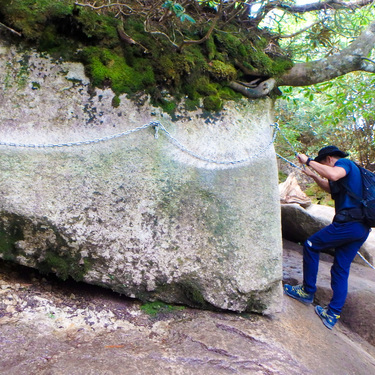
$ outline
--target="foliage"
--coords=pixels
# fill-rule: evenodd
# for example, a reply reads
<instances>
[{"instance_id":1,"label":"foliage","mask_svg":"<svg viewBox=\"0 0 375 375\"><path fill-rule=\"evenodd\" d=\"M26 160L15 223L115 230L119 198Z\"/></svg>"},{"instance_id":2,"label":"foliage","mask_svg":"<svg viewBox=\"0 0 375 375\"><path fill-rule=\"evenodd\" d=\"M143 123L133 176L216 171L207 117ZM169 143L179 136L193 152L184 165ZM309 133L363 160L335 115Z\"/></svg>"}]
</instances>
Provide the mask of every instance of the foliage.
<instances>
[{"instance_id":1,"label":"foliage","mask_svg":"<svg viewBox=\"0 0 375 375\"><path fill-rule=\"evenodd\" d=\"M265 27L274 33L279 34L279 43L283 51L292 56L295 62L306 62L327 57L334 54L345 47L355 39L360 33L375 18L375 11L374 6L370 6L359 8L354 11L338 7L334 9L328 6L324 9L313 12L303 12L293 13L292 8L290 11L280 10L274 10L261 22L261 26ZM322 4L324 8L324 2Z\"/></svg>"},{"instance_id":2,"label":"foliage","mask_svg":"<svg viewBox=\"0 0 375 375\"><path fill-rule=\"evenodd\" d=\"M40 35L43 29L42 25L45 25L48 19L52 17L64 17L72 13L73 8L73 4L71 0L61 0L57 2L49 0L41 0L37 1L33 0L0 0L0 5L1 13L6 16L8 22L15 28L21 30L24 35L29 39L37 39Z\"/></svg>"},{"instance_id":3,"label":"foliage","mask_svg":"<svg viewBox=\"0 0 375 375\"><path fill-rule=\"evenodd\" d=\"M305 192L308 197L309 196L313 204L319 204L334 207L334 202L330 194L326 192L320 188L314 183L311 184L306 187Z\"/></svg>"},{"instance_id":4,"label":"foliage","mask_svg":"<svg viewBox=\"0 0 375 375\"><path fill-rule=\"evenodd\" d=\"M374 104L375 94L373 88L375 84L375 77L367 73L355 72L331 81L306 88L289 88L284 91L284 96L277 104L278 120L284 124L284 131L290 141L298 151L313 155L317 153L320 148L326 145L334 144L341 148L350 152L351 158L370 169L374 169L375 150L374 137L375 123L375 108ZM288 146L282 141L278 143L279 152L288 155Z\"/></svg>"},{"instance_id":5,"label":"foliage","mask_svg":"<svg viewBox=\"0 0 375 375\"><path fill-rule=\"evenodd\" d=\"M192 23L195 23L195 20L190 16L185 13L185 10L183 6L182 5L170 0L169 0L165 2L162 7L170 10L174 12L175 14L180 20L182 22L186 20Z\"/></svg>"},{"instance_id":6,"label":"foliage","mask_svg":"<svg viewBox=\"0 0 375 375\"><path fill-rule=\"evenodd\" d=\"M283 87L283 96L276 103L277 120L282 124L282 129L296 150L314 156L322 146L334 144L343 149L348 150L351 154L351 158L370 168L375 156L374 134L373 136L375 114L374 99L374 89L375 79L373 75L363 72L354 72L330 81L315 85L299 88ZM280 46L293 56L295 62L306 62L326 57L334 54L348 45L375 17L374 7L369 6L350 12L343 9L327 10L315 13L294 14L290 13L276 13L272 16L273 21L268 25L272 30L276 30L282 35L286 35L303 28L306 23L315 25L301 34L297 34L290 38L280 39ZM280 137L276 148L281 155L293 156L292 148ZM375 59L373 54L369 59Z\"/></svg>"},{"instance_id":7,"label":"foliage","mask_svg":"<svg viewBox=\"0 0 375 375\"><path fill-rule=\"evenodd\" d=\"M79 2L75 0L0 0L0 17L4 28L21 36L15 37L17 43L23 42L35 44L40 51L47 51L57 58L82 61L94 85L98 87L111 86L117 95L114 105L119 105L118 97L124 93L133 96L144 93L150 94L154 104L173 112L181 98L187 98L187 108L197 108L203 103L205 109L215 111L221 108L225 100L237 99L239 95L228 88L228 82L234 80L247 83L280 77L297 62L310 61L330 56L348 45L375 18L374 6L365 6L367 2L352 4L336 1L334 6L327 6L324 1L314 4L314 10L309 9L309 4L300 5L293 2L274 1L212 0L192 0L187 2L167 0L97 0L93 2L86 0ZM300 96L318 102L314 97L327 89L323 87L310 88L303 92L286 90L285 94L298 92L294 102L302 103ZM316 132L318 136L325 136L324 131L312 127L321 116L317 105L317 114L308 119L311 124L297 127L304 135ZM375 116L358 114L356 109L356 117L368 121ZM345 106L349 114L351 99L346 95ZM348 125L347 120L336 123L345 129ZM320 104L328 105L330 101L321 99ZM340 96L333 92L336 103ZM357 107L362 106L358 98Z\"/></svg>"}]
</instances>

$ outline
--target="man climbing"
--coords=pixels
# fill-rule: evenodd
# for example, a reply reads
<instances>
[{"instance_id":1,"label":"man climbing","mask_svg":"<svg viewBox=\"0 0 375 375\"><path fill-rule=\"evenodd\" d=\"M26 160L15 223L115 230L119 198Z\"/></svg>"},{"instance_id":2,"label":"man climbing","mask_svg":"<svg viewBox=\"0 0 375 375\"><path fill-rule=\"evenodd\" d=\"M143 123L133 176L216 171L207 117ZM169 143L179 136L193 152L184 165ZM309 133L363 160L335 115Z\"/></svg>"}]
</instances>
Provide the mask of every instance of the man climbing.
<instances>
[{"instance_id":1,"label":"man climbing","mask_svg":"<svg viewBox=\"0 0 375 375\"><path fill-rule=\"evenodd\" d=\"M299 162L311 168L304 168L304 173L315 181L321 188L330 193L335 202L335 215L332 223L326 227L314 234L305 241L303 249L303 284L295 286L284 284L284 291L287 295L305 304L309 304L313 302L316 285L319 262L319 255L322 250L333 248L335 249L334 261L331 270L331 286L333 295L327 309L316 305L315 310L326 327L332 329L339 318L341 311L346 299L348 287L348 281L350 266L359 249L368 237L370 228L363 222L363 216L360 203L347 194L346 186L359 196L362 196L362 188L360 171L354 162L347 159L348 153L342 151L335 146L327 146L320 150L317 157L313 160L303 154L298 155Z\"/></svg>"}]
</instances>

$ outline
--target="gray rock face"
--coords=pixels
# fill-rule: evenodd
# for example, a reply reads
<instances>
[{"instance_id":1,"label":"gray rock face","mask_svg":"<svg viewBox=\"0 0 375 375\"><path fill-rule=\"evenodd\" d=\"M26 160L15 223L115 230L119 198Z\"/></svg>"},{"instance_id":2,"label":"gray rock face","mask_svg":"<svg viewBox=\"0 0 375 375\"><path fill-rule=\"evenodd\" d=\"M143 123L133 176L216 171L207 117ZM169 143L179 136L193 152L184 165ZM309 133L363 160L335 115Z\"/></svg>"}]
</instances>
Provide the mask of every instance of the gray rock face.
<instances>
[{"instance_id":1,"label":"gray rock face","mask_svg":"<svg viewBox=\"0 0 375 375\"><path fill-rule=\"evenodd\" d=\"M58 144L102 138L109 135L127 133L120 137L86 145L40 148L0 146L0 257L48 272L53 272L63 278L70 277L110 288L120 293L145 300L160 299L169 303L183 303L193 306L268 313L277 312L281 296L282 261L280 219L276 164L272 142L272 101L267 99L255 102L245 101L230 104L219 114L209 117L200 112L185 112L181 106L177 122L150 105L147 98L142 98L140 106L121 96L121 106L113 108L111 104L114 95L111 90L98 90L93 94L79 64L55 63L30 51L21 53L4 46L0 50L0 74L3 90L0 106L1 143ZM136 129L156 119L170 132L160 132L156 140L154 128ZM236 164L220 164L211 161L247 160ZM198 159L188 150L209 160ZM181 148L168 134L187 148Z\"/></svg>"},{"instance_id":2,"label":"gray rock face","mask_svg":"<svg viewBox=\"0 0 375 375\"><path fill-rule=\"evenodd\" d=\"M326 206L322 206L313 204L307 208L302 207L296 203L286 204L281 205L282 221L282 229L283 237L294 242L304 242L309 237L318 231L331 223L334 215L334 208Z\"/></svg>"}]
</instances>

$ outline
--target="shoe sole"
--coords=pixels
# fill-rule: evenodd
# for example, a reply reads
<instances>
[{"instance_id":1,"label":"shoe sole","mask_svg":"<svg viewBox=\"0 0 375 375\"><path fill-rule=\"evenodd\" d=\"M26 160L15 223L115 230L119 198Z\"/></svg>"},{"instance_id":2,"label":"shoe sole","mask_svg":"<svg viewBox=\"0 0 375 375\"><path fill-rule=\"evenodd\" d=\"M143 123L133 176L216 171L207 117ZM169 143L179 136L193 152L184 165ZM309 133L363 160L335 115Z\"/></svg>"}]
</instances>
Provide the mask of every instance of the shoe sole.
<instances>
[{"instance_id":1,"label":"shoe sole","mask_svg":"<svg viewBox=\"0 0 375 375\"><path fill-rule=\"evenodd\" d=\"M328 329L332 330L333 328L333 326L328 323L324 317L322 317L317 308L319 306L316 306L314 310L315 310L316 314L319 316L323 323Z\"/></svg>"},{"instance_id":2,"label":"shoe sole","mask_svg":"<svg viewBox=\"0 0 375 375\"><path fill-rule=\"evenodd\" d=\"M311 301L303 300L291 294L289 294L284 288L284 293L290 297L304 304L305 305L310 305L313 301L313 300Z\"/></svg>"}]
</instances>

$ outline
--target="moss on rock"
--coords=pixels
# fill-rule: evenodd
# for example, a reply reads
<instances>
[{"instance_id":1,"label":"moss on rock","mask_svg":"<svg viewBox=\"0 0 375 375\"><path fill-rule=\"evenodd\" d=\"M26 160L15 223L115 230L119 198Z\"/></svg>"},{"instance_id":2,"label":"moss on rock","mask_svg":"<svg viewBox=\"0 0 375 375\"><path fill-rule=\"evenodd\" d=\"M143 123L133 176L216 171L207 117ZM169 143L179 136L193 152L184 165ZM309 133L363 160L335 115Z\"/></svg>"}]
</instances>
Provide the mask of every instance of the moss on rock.
<instances>
[{"instance_id":1,"label":"moss on rock","mask_svg":"<svg viewBox=\"0 0 375 375\"><path fill-rule=\"evenodd\" d=\"M50 53L54 57L61 57L67 60L83 62L94 87L111 87L117 96L124 94L131 96L140 93L149 93L154 105L158 105L170 113L174 111L179 100L187 97L190 101L185 108L197 109L202 98L205 110L216 111L221 109L225 100L234 100L239 97L227 89L227 82L235 79L246 80L252 79L237 67L239 62L250 71L255 71L266 78L279 75L292 66L291 60L283 56L272 58L264 52L269 41L259 30L243 28L239 31L238 26L229 23L220 30L216 28L204 43L186 44L182 50L178 51L168 38L145 31L143 14L135 12L122 20L116 17L111 7L102 12L98 12L88 7L76 6L74 0L39 0L0 0L0 17L9 26L22 33L22 40L32 44L41 51ZM182 30L185 35L179 34L174 38L198 40L208 32L208 26L205 22L197 23ZM174 98L175 104L167 102L163 91ZM121 35L128 35L133 42L128 44Z\"/></svg>"},{"instance_id":2,"label":"moss on rock","mask_svg":"<svg viewBox=\"0 0 375 375\"><path fill-rule=\"evenodd\" d=\"M15 214L8 214L4 212L0 212L0 257L5 260L13 261L17 262L19 258L28 258L28 265L33 267L46 274L53 273L63 280L71 277L77 281L82 281L85 275L92 266L92 262L91 258L81 258L81 254L76 249L72 249L55 229L47 223L34 221ZM26 256L25 251L33 247L34 238L38 238L38 247L34 249L32 257Z\"/></svg>"},{"instance_id":3,"label":"moss on rock","mask_svg":"<svg viewBox=\"0 0 375 375\"><path fill-rule=\"evenodd\" d=\"M219 97L215 95L211 95L204 98L203 102L204 108L208 111L212 112L216 112L220 111L223 107L223 102Z\"/></svg>"}]
</instances>

